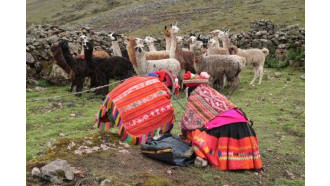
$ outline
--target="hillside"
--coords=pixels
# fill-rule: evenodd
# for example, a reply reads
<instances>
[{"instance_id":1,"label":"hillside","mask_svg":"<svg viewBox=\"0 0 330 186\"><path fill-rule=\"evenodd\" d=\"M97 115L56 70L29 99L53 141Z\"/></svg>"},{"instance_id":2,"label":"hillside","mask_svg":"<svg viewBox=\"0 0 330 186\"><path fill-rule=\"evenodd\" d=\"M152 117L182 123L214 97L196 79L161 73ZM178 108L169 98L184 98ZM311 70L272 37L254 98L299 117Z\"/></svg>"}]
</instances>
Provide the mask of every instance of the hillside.
<instances>
[{"instance_id":1,"label":"hillside","mask_svg":"<svg viewBox=\"0 0 330 186\"><path fill-rule=\"evenodd\" d=\"M152 0L127 0L123 1L115 0L97 0L93 1L83 0L59 0L55 1L49 0L27 0L27 25L45 23L58 25L70 29L74 29L83 26L88 26L95 30L109 30L132 34L138 36L152 35L156 37L160 36L164 25L170 22L180 22L182 34L187 34L191 32L206 32L224 27L231 28L233 32L248 31L251 20L264 19L270 20L278 24L299 24L299 27L305 27L305 0L293 0L289 1L283 0L246 0L248 1L238 0L233 1L227 0L198 0L194 1L180 0L164 0L160 1Z\"/></svg>"}]
</instances>

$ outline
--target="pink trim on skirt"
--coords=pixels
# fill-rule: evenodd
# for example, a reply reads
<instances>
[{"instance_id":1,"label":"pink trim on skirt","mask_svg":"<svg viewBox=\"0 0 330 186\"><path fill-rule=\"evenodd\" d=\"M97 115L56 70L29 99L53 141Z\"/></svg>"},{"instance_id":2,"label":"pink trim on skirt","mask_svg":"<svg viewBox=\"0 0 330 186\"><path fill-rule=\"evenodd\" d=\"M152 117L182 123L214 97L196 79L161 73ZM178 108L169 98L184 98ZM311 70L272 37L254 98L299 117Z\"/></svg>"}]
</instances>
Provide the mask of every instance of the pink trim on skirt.
<instances>
[{"instance_id":1,"label":"pink trim on skirt","mask_svg":"<svg viewBox=\"0 0 330 186\"><path fill-rule=\"evenodd\" d=\"M237 109L231 109L229 110L224 112L220 114L213 119L209 122L205 124L205 126L208 130L209 129L220 127L228 124L242 122L247 123L248 121L241 110Z\"/></svg>"}]
</instances>

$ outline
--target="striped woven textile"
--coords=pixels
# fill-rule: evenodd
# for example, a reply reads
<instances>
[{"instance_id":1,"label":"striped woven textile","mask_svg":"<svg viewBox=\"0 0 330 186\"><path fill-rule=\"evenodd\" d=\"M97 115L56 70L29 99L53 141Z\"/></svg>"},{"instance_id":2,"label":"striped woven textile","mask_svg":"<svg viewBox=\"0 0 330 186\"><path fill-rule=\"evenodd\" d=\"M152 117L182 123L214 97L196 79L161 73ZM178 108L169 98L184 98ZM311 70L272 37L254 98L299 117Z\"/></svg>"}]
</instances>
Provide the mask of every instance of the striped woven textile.
<instances>
[{"instance_id":1,"label":"striped woven textile","mask_svg":"<svg viewBox=\"0 0 330 186\"><path fill-rule=\"evenodd\" d=\"M219 114L228 110L237 107L223 95L218 92L212 88L207 84L201 84L191 93L187 101L187 108L184 115L182 116L181 123L181 127L183 131L192 130L199 128L203 126L214 118Z\"/></svg>"},{"instance_id":2,"label":"striped woven textile","mask_svg":"<svg viewBox=\"0 0 330 186\"><path fill-rule=\"evenodd\" d=\"M109 93L95 118L95 123L98 127L100 131L106 131L113 127L119 127L118 133L121 135L121 140L133 144L142 144L146 142L148 138L152 138L156 134L168 132L172 129L174 121L174 110L170 98L171 97L169 91L166 86L155 77L147 77L135 76L125 81Z\"/></svg>"},{"instance_id":3,"label":"striped woven textile","mask_svg":"<svg viewBox=\"0 0 330 186\"><path fill-rule=\"evenodd\" d=\"M196 155L204 159L207 159L211 166L216 167L221 170L232 170L255 169L260 169L262 166L262 161L260 156L259 149L258 139L253 128L249 124L245 123L234 123L209 130L197 129L193 131L193 145Z\"/></svg>"}]
</instances>

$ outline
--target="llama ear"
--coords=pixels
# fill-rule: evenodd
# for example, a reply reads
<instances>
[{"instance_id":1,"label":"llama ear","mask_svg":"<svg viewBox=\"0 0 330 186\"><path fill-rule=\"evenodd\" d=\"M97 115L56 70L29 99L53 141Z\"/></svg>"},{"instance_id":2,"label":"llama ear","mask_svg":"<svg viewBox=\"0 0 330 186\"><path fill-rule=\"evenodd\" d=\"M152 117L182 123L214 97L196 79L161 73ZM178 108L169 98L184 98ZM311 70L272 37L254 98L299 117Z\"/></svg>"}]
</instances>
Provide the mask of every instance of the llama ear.
<instances>
[{"instance_id":1,"label":"llama ear","mask_svg":"<svg viewBox=\"0 0 330 186\"><path fill-rule=\"evenodd\" d=\"M174 26L172 25L174 24L170 23L170 27Z\"/></svg>"},{"instance_id":2,"label":"llama ear","mask_svg":"<svg viewBox=\"0 0 330 186\"><path fill-rule=\"evenodd\" d=\"M165 26L164 29L167 30L167 26Z\"/></svg>"}]
</instances>

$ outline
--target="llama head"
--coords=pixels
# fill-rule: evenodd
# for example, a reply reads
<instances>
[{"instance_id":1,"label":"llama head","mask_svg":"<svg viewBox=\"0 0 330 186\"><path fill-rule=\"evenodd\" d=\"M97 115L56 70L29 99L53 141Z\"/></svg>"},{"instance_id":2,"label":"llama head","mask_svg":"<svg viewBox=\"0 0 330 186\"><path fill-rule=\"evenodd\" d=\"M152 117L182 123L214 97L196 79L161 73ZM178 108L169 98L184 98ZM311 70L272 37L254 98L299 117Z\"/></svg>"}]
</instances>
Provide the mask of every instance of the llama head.
<instances>
[{"instance_id":1,"label":"llama head","mask_svg":"<svg viewBox=\"0 0 330 186\"><path fill-rule=\"evenodd\" d=\"M52 53L53 56L55 56L61 52L61 48L59 44L60 43L55 43L51 45L50 49Z\"/></svg>"},{"instance_id":2,"label":"llama head","mask_svg":"<svg viewBox=\"0 0 330 186\"><path fill-rule=\"evenodd\" d=\"M210 48L214 48L216 44L216 40L214 39L210 39L208 42L207 47Z\"/></svg>"},{"instance_id":3,"label":"llama head","mask_svg":"<svg viewBox=\"0 0 330 186\"><path fill-rule=\"evenodd\" d=\"M112 32L107 36L109 37L111 41L116 41L121 39L125 37L124 36L123 34L118 34L114 32Z\"/></svg>"},{"instance_id":4,"label":"llama head","mask_svg":"<svg viewBox=\"0 0 330 186\"><path fill-rule=\"evenodd\" d=\"M124 43L127 45L132 46L130 45L135 46L136 46L136 42L134 37L130 36L126 37L124 37Z\"/></svg>"},{"instance_id":5,"label":"llama head","mask_svg":"<svg viewBox=\"0 0 330 186\"><path fill-rule=\"evenodd\" d=\"M61 46L62 51L69 52L70 52L69 46L67 41L66 40L62 40L59 42L60 48Z\"/></svg>"},{"instance_id":6,"label":"llama head","mask_svg":"<svg viewBox=\"0 0 330 186\"><path fill-rule=\"evenodd\" d=\"M183 37L179 36L176 36L176 41L178 44L182 44L183 42Z\"/></svg>"},{"instance_id":7,"label":"llama head","mask_svg":"<svg viewBox=\"0 0 330 186\"><path fill-rule=\"evenodd\" d=\"M89 53L88 52L92 53L93 51L93 45L89 42L87 42L84 46L85 53Z\"/></svg>"},{"instance_id":8,"label":"llama head","mask_svg":"<svg viewBox=\"0 0 330 186\"><path fill-rule=\"evenodd\" d=\"M140 57L144 55L145 53L144 48L143 50L143 46L139 45L138 45L134 47L135 52L137 57Z\"/></svg>"},{"instance_id":9,"label":"llama head","mask_svg":"<svg viewBox=\"0 0 330 186\"><path fill-rule=\"evenodd\" d=\"M189 37L194 36L196 35L194 33L190 33L189 36Z\"/></svg>"},{"instance_id":10,"label":"llama head","mask_svg":"<svg viewBox=\"0 0 330 186\"><path fill-rule=\"evenodd\" d=\"M164 27L165 31L164 30L165 34L165 37L171 37L171 31L170 27L166 26Z\"/></svg>"},{"instance_id":11,"label":"llama head","mask_svg":"<svg viewBox=\"0 0 330 186\"><path fill-rule=\"evenodd\" d=\"M193 35L188 38L188 42L192 44L196 42L197 41L197 37L196 37Z\"/></svg>"},{"instance_id":12,"label":"llama head","mask_svg":"<svg viewBox=\"0 0 330 186\"><path fill-rule=\"evenodd\" d=\"M213 36L218 36L218 34L222 31L220 30L216 30L212 31L209 33Z\"/></svg>"},{"instance_id":13,"label":"llama head","mask_svg":"<svg viewBox=\"0 0 330 186\"><path fill-rule=\"evenodd\" d=\"M229 37L229 31L231 30L223 31L219 30L218 35L219 39L223 39L225 37Z\"/></svg>"},{"instance_id":14,"label":"llama head","mask_svg":"<svg viewBox=\"0 0 330 186\"><path fill-rule=\"evenodd\" d=\"M154 41L158 41L157 40L149 36L148 36L144 39L145 43L150 44L156 42Z\"/></svg>"},{"instance_id":15,"label":"llama head","mask_svg":"<svg viewBox=\"0 0 330 186\"><path fill-rule=\"evenodd\" d=\"M192 48L194 52L197 52L202 50L203 46L203 42L201 41L196 41L196 42L192 44Z\"/></svg>"},{"instance_id":16,"label":"llama head","mask_svg":"<svg viewBox=\"0 0 330 186\"><path fill-rule=\"evenodd\" d=\"M171 22L170 26L171 30L171 33L176 34L180 32L180 30L178 26L178 24L177 22L174 26Z\"/></svg>"},{"instance_id":17,"label":"llama head","mask_svg":"<svg viewBox=\"0 0 330 186\"><path fill-rule=\"evenodd\" d=\"M86 44L88 41L88 37L85 35L81 35L80 38L83 45L87 45Z\"/></svg>"},{"instance_id":18,"label":"llama head","mask_svg":"<svg viewBox=\"0 0 330 186\"><path fill-rule=\"evenodd\" d=\"M144 39L139 38L135 38L135 41L137 45L142 45L143 47L144 43Z\"/></svg>"}]
</instances>

